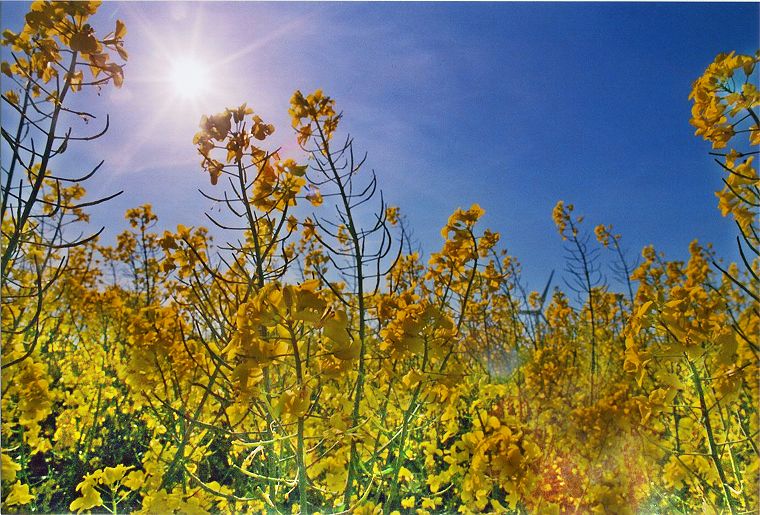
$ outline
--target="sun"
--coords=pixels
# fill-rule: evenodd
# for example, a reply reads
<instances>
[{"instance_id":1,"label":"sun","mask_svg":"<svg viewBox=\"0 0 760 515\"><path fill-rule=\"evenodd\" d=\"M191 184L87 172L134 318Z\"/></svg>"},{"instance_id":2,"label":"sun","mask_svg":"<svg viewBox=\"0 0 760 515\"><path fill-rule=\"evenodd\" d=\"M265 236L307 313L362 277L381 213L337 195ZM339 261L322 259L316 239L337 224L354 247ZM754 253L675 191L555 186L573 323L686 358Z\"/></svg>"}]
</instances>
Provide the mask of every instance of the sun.
<instances>
[{"instance_id":1,"label":"sun","mask_svg":"<svg viewBox=\"0 0 760 515\"><path fill-rule=\"evenodd\" d=\"M192 56L185 56L177 59L172 63L169 75L169 80L173 89L177 95L185 99L190 100L197 99L207 92L209 84L207 72L207 67L202 64L200 60Z\"/></svg>"}]
</instances>

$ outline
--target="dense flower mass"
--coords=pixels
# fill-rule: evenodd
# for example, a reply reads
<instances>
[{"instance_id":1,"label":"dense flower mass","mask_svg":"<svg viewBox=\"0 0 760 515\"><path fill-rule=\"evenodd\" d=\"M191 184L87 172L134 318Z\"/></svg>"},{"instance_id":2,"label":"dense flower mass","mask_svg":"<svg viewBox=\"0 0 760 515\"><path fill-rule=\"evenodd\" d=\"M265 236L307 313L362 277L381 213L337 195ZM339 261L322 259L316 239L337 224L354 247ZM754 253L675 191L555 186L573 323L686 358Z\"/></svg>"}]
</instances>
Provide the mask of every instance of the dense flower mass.
<instances>
[{"instance_id":1,"label":"dense flower mass","mask_svg":"<svg viewBox=\"0 0 760 515\"><path fill-rule=\"evenodd\" d=\"M760 103L760 92L753 79L756 75L756 67L760 59L760 51L753 56L732 53L718 55L714 62L710 64L703 75L695 81L689 99L693 101L691 124L697 129L696 134L711 142L714 149L725 149L731 144L737 147L719 155L723 158L719 162L725 173L724 188L717 193L722 216L732 215L745 235L755 247L759 244L758 235L757 211L760 181L754 162L757 147L760 143L760 119L756 111Z\"/></svg>"},{"instance_id":2,"label":"dense flower mass","mask_svg":"<svg viewBox=\"0 0 760 515\"><path fill-rule=\"evenodd\" d=\"M226 220L208 219L233 234L228 243L216 245L205 228L182 226L160 233L150 204L127 210L125 229L109 247L94 237L65 242L60 234L66 226L87 221L84 187L47 170L54 152L39 166L10 135L7 140L30 197L3 187L2 376L2 508L4 512L279 513L630 513L755 512L758 508L758 341L758 181L751 146L758 144L757 89L752 80L758 57L721 54L694 85L694 126L716 149L731 148L719 161L726 176L719 209L737 219L743 262L722 268L708 245L690 244L688 262L671 261L649 246L635 265L621 249L622 236L603 223L589 232L572 204L559 202L551 214L568 251L568 291L525 292L520 283L520 263L500 248L500 234L481 227L484 210L476 204L455 211L441 229L442 247L426 260L408 244L408 223L399 208L385 204L375 174L361 173L351 137L338 139L341 118L333 99L321 92L293 94L289 110L300 152L288 158L262 147L275 129L246 105L203 117L194 140L212 187L202 194L228 212ZM121 69L109 62L108 49L125 58L122 22L103 40L85 20L97 10L95 3L35 2L20 35L7 31L3 40L20 58L1 67L17 84L2 98L27 113L28 100L52 80L48 64L67 54L85 54L94 80L121 84ZM82 72L72 67L48 102L59 115L67 92L85 85ZM601 262L608 258L622 280L623 293L609 288ZM293 207L303 199L315 214L303 219ZM56 125L34 137L56 139Z\"/></svg>"}]
</instances>

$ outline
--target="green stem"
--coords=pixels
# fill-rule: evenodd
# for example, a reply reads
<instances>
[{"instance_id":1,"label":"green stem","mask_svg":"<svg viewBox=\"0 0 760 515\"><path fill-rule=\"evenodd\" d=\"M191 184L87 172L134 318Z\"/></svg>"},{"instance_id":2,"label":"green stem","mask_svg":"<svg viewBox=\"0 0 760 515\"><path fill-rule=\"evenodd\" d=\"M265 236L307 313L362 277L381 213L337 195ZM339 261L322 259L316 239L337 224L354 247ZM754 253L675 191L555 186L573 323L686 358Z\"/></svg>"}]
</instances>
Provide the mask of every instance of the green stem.
<instances>
[{"instance_id":1,"label":"green stem","mask_svg":"<svg viewBox=\"0 0 760 515\"><path fill-rule=\"evenodd\" d=\"M465 318L467 306L478 267L478 250L477 241L471 229L468 231L473 242L473 253L475 257L473 265L464 296L461 301L461 308L456 327L456 333L459 337L461 327ZM438 371L439 373L443 373L448 361L456 348L452 345L447 354L442 361Z\"/></svg>"},{"instance_id":2,"label":"green stem","mask_svg":"<svg viewBox=\"0 0 760 515\"><path fill-rule=\"evenodd\" d=\"M353 247L356 272L356 284L358 305L360 350L359 357L357 379L353 390L354 398L352 417L352 428L357 427L359 423L360 409L363 393L365 370L365 318L363 262L362 247L353 217L349 198L329 149L329 143L318 120L315 115L314 119L322 144L321 148L324 156L327 160L333 175L333 182L337 185L346 215L348 229ZM347 480L344 493L344 507L350 506L351 499L353 492L353 484L358 458L357 440L352 438L350 450L347 474Z\"/></svg>"},{"instance_id":3,"label":"green stem","mask_svg":"<svg viewBox=\"0 0 760 515\"><path fill-rule=\"evenodd\" d=\"M687 356L686 359L692 373L692 380L698 395L704 426L707 436L710 456L718 472L726 502L732 515L737 513L723 466L718 454L712 426L704 394L702 383L695 365Z\"/></svg>"},{"instance_id":4,"label":"green stem","mask_svg":"<svg viewBox=\"0 0 760 515\"><path fill-rule=\"evenodd\" d=\"M11 163L8 170L5 187L3 193L1 213L1 219L5 221L5 215L10 195L16 164L20 162L19 147L12 147L12 156ZM22 132L25 125L26 117L30 98L31 80L27 80L25 88L24 101L21 109L19 121L16 133L13 141L18 144L21 140Z\"/></svg>"},{"instance_id":5,"label":"green stem","mask_svg":"<svg viewBox=\"0 0 760 515\"><path fill-rule=\"evenodd\" d=\"M265 280L263 261L264 257L261 253L261 244L258 236L258 219L252 211L246 188L246 173L242 163L239 159L237 163L238 171L238 182L241 190L240 195L244 205L253 243L256 271L256 278L258 290L264 288ZM266 440L273 442L272 424L273 420L270 409L272 400L272 394L271 379L268 365L263 370L264 392L267 400L266 419ZM276 463L274 454L275 450L274 443L270 443L266 452L267 472L267 477L276 477ZM268 481L270 499L274 499L276 491L276 482ZM266 330L262 327L260 331L262 338L266 336ZM247 286L250 293L251 284Z\"/></svg>"},{"instance_id":6,"label":"green stem","mask_svg":"<svg viewBox=\"0 0 760 515\"><path fill-rule=\"evenodd\" d=\"M413 393L412 398L404 414L403 425L396 458L391 479L391 491L384 506L384 514L390 513L391 508L399 494L400 485L399 484L399 475L401 466L404 459L406 439L409 431L409 426L411 419L417 408L417 400L423 384L423 379L420 380ZM421 370L424 373L427 364L428 356L428 343L426 338Z\"/></svg>"},{"instance_id":7,"label":"green stem","mask_svg":"<svg viewBox=\"0 0 760 515\"><path fill-rule=\"evenodd\" d=\"M47 168L52 152L52 147L56 138L56 130L63 103L70 86L71 78L76 67L76 60L79 52L74 51L72 55L68 68L65 82L60 94L55 103L48 132L45 147L41 159L39 172L34 180L30 194L25 204L24 209L19 217L7 244L0 263L0 276L5 277L7 267L18 246L25 225L30 216L44 182Z\"/></svg>"},{"instance_id":8,"label":"green stem","mask_svg":"<svg viewBox=\"0 0 760 515\"><path fill-rule=\"evenodd\" d=\"M298 470L298 482L301 514L308 514L307 482L308 482L305 463L304 428L304 423L305 417L299 414L297 425L297 451L296 458ZM299 395L303 394L304 390L302 366L295 329L291 323L288 329L291 336L291 344L293 349L297 382L299 389Z\"/></svg>"}]
</instances>

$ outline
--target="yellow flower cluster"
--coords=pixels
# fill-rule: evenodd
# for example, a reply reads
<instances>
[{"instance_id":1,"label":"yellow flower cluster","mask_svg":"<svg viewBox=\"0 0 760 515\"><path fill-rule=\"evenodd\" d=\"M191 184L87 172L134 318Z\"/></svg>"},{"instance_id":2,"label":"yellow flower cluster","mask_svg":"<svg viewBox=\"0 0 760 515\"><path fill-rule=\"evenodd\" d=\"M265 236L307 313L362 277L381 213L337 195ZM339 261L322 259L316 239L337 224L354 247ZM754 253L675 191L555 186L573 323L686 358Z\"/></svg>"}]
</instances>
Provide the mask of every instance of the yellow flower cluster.
<instances>
[{"instance_id":1,"label":"yellow flower cluster","mask_svg":"<svg viewBox=\"0 0 760 515\"><path fill-rule=\"evenodd\" d=\"M342 152L329 146L340 117L330 96L293 94L290 113L298 142L313 159L309 168L256 146L275 130L245 105L203 118L194 140L213 185L225 176L223 200L236 224L233 241L216 247L205 228L182 226L158 233L158 218L149 204L126 211L126 228L109 247L92 238L66 254L67 272L46 271L49 305L29 317L40 297L19 295L10 281L3 282L2 327L2 511L182 513L531 513L752 512L758 508L757 407L760 400L757 335L760 329L756 295L743 284L757 275L757 260L717 276L712 251L693 241L688 262L668 261L651 247L644 248L640 265L629 267L611 226L596 226L596 242L584 230L573 206L560 201L551 214L562 238L575 242L579 257L586 259L592 249L613 249L629 288L628 296L589 281L576 301L560 290L529 293L520 285L520 263L499 248L500 234L481 227L484 210L477 204L453 212L441 231L443 246L426 262L408 247L398 208L385 205L366 216L351 173L332 160ZM743 85L738 94L714 92L739 68L753 67L758 59L732 55L720 56L695 86L695 125L718 147L738 133L729 118L756 107L755 88ZM94 4L34 4L25 32L54 37L93 57L106 47L119 49L124 30L118 23L113 37L99 42L81 21L94 12ZM752 156L733 151L725 156L729 190L757 187ZM301 222L289 211L317 168L327 166L327 181L307 187L315 215ZM12 277L29 282L46 253L24 243ZM84 190L48 184L53 196L77 200ZM35 38L6 34L11 45L35 45ZM361 219L371 219L377 232L361 228ZM739 203L726 208L737 217ZM367 248L382 240L375 255Z\"/></svg>"},{"instance_id":2,"label":"yellow flower cluster","mask_svg":"<svg viewBox=\"0 0 760 515\"><path fill-rule=\"evenodd\" d=\"M760 59L760 52L753 56L731 53L719 54L700 77L694 82L689 99L693 101L691 123L697 129L696 134L711 142L714 149L724 149L730 144L739 146L723 154L722 168L727 175L724 181L724 188L715 193L719 200L719 208L723 216L732 215L745 235L754 245L758 245L757 204L757 189L760 184L760 179L753 163L754 157L752 149L760 144L760 119L756 111L760 103L760 92L752 79L757 64ZM747 134L748 149L735 139Z\"/></svg>"}]
</instances>

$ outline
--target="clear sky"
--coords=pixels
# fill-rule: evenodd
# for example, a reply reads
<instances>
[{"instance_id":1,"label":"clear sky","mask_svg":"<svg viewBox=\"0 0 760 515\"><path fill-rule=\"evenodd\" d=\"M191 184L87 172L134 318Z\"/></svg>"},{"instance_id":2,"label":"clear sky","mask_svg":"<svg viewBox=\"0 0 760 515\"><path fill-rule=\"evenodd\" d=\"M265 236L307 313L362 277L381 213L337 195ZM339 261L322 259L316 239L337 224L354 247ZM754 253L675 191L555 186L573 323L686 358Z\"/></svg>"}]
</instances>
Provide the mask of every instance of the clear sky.
<instances>
[{"instance_id":1,"label":"clear sky","mask_svg":"<svg viewBox=\"0 0 760 515\"><path fill-rule=\"evenodd\" d=\"M70 164L107 162L89 189L95 194L125 189L123 196L93 211L93 224L106 225L106 241L125 228L123 210L150 201L165 228L206 223L203 213L209 206L196 189L209 187L191 140L201 115L246 102L278 128L276 141L292 149L293 139L286 112L292 91L320 88L335 98L344 114L342 127L354 136L357 148L368 151L368 164L377 171L386 199L402 208L426 252L440 248L440 228L455 208L477 202L487 211L483 225L501 232L503 245L522 262L529 287L540 290L551 269L562 270L562 243L551 221L551 209L559 199L574 203L591 230L596 223L613 223L633 257L650 242L671 258L685 259L691 239L714 243L719 255L735 260L734 227L718 213L714 191L720 189L721 171L708 155L709 145L693 135L688 97L692 82L720 51L751 53L758 47L758 4L496 3L109 3L103 5L93 24L102 33L111 30L117 17L127 24L126 47L130 54L124 88L103 93L97 111L111 115L111 131L99 141L80 145L68 154ZM189 55L202 60L214 89L195 101L181 100L165 78L173 60ZM28 4L2 2L2 27L20 30Z\"/></svg>"}]
</instances>

